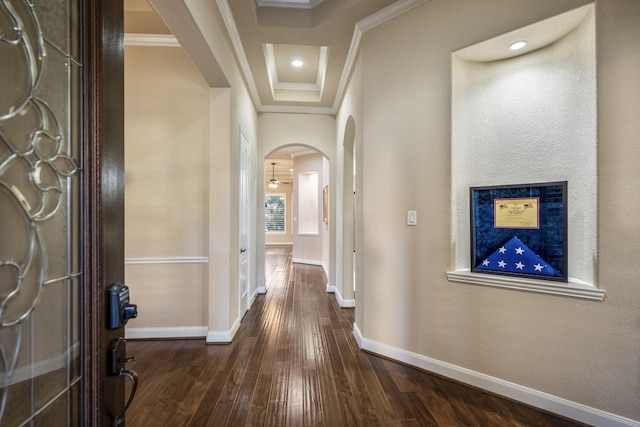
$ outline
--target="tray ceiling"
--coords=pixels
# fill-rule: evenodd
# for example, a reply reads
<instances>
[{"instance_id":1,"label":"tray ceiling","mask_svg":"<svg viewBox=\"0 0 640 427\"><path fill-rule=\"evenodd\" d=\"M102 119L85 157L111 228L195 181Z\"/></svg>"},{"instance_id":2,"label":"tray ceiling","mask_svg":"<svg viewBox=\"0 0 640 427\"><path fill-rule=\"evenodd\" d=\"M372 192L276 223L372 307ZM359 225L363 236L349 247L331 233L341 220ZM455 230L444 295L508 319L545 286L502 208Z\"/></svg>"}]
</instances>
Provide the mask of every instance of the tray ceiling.
<instances>
[{"instance_id":1,"label":"tray ceiling","mask_svg":"<svg viewBox=\"0 0 640 427\"><path fill-rule=\"evenodd\" d=\"M334 114L340 101L355 58L361 37L364 32L429 0L214 0L230 38L253 100L259 112L306 112ZM187 51L202 71L205 78L210 82L215 79L207 77L207 70L199 64L203 55L190 47L196 45L203 46L201 40L205 29L199 28L188 14L188 9L184 1L170 0L125 0L125 23L127 33L137 33L136 24L148 29L153 19L144 15L159 13L159 19ZM292 66L293 59L302 60L302 66Z\"/></svg>"}]
</instances>

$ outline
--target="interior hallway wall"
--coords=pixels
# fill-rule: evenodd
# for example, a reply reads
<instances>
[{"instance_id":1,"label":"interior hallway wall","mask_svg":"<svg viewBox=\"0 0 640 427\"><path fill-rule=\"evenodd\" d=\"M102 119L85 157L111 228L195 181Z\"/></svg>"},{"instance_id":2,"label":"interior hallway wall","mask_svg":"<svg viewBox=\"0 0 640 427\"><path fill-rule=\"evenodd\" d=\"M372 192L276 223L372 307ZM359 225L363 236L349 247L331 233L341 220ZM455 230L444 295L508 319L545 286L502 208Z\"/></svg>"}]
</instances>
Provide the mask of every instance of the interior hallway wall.
<instances>
[{"instance_id":1,"label":"interior hallway wall","mask_svg":"<svg viewBox=\"0 0 640 427\"><path fill-rule=\"evenodd\" d=\"M337 269L335 286L345 300L350 302L350 306L355 307L355 315L356 325L363 325L363 316L364 298L362 278L363 264L363 253L362 200L363 177L362 162L363 155L362 151L363 93L363 71L362 56L360 52L356 57L348 84L345 89L345 95L336 116L336 167L339 172L336 177L335 194L335 200L338 205L336 209L336 227ZM356 174L352 179L351 188L346 190L344 171L351 169L345 167L345 161L353 161L355 156ZM346 144L351 153L345 155L345 136L354 139ZM344 197L351 197L353 206L343 203ZM345 233L351 233L353 243L345 239ZM352 197L349 193L355 188L356 196ZM351 268L343 266L346 258ZM351 222L351 228L345 225L345 220ZM353 270L356 272L354 285L354 277ZM350 214L344 211L350 209ZM348 130L350 125L354 128ZM352 252L350 257L348 251Z\"/></svg>"},{"instance_id":2,"label":"interior hallway wall","mask_svg":"<svg viewBox=\"0 0 640 427\"><path fill-rule=\"evenodd\" d=\"M125 50L125 226L126 282L130 287L133 301L139 305L139 316L128 323L127 328L136 334L142 332L163 336L176 334L203 335L207 316L206 309L207 247L206 223L208 162L206 157L209 131L209 90L206 83L183 49L176 47L151 47L127 46Z\"/></svg>"},{"instance_id":3,"label":"interior hallway wall","mask_svg":"<svg viewBox=\"0 0 640 427\"><path fill-rule=\"evenodd\" d=\"M208 227L209 262L207 291L203 296L207 301L207 342L230 342L241 323L242 316L238 302L240 297L239 286L240 239L239 232L240 142L242 133L250 143L252 174L257 170L257 113L228 39L223 20L215 3L207 0L190 0L186 2L176 2L172 0L150 0L156 10L198 67L200 74L204 76L210 88L208 113L210 118L208 155L209 160ZM257 182L261 181L261 175L252 175L250 192L251 242L249 252L250 271L249 284L251 296L256 296L256 237L258 233L256 227L256 206Z\"/></svg>"},{"instance_id":4,"label":"interior hallway wall","mask_svg":"<svg viewBox=\"0 0 640 427\"><path fill-rule=\"evenodd\" d=\"M293 262L305 263L315 265L323 265L323 261L324 247L326 234L324 224L322 221L322 185L325 180L325 174L323 168L323 155L318 153L297 156L294 160L294 175L296 179L294 183L294 194L292 206L293 216L293 230L294 234L293 239L293 251L292 258ZM315 216L315 233L301 233L302 215L313 215L313 212L301 213L301 200L308 200L315 197L316 203ZM315 173L317 179L316 183L315 194L311 188L303 188L299 175L308 173ZM304 192L307 195L300 195Z\"/></svg>"},{"instance_id":5,"label":"interior hallway wall","mask_svg":"<svg viewBox=\"0 0 640 427\"><path fill-rule=\"evenodd\" d=\"M363 38L361 71L356 70L338 117L338 136L350 114L362 129L362 149L356 155L362 166L361 209L357 209L357 223L362 223L359 273L363 275L356 302L356 331L367 348L395 357L447 369L506 386L516 398L538 398L580 415L620 420L620 424L640 422L640 313L640 296L635 278L640 274L640 265L631 258L640 250L640 217L632 212L640 211L640 193L629 190L640 178L636 164L640 154L637 137L640 133L640 87L636 78L640 65L640 3L632 0L600 0L596 2L599 216L596 285L606 291L606 299L601 302L449 282L445 273L454 268L456 242L451 239L451 52L589 3L581 0L490 0L479 2L456 0L432 0L410 12L366 33ZM407 210L418 210L418 226L406 226Z\"/></svg>"}]
</instances>

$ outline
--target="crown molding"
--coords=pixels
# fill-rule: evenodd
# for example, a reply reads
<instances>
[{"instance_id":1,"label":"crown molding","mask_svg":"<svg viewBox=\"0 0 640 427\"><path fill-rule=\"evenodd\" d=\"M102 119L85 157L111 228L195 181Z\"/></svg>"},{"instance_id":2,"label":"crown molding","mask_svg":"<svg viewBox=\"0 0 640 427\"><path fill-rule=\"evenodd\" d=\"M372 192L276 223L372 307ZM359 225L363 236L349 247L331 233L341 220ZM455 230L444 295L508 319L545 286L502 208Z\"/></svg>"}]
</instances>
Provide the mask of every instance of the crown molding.
<instances>
[{"instance_id":1,"label":"crown molding","mask_svg":"<svg viewBox=\"0 0 640 427\"><path fill-rule=\"evenodd\" d=\"M345 63L338 87L336 91L336 95L334 100L333 109L337 111L344 96L344 93L356 59L363 32L356 25L349 50L346 58Z\"/></svg>"},{"instance_id":2,"label":"crown molding","mask_svg":"<svg viewBox=\"0 0 640 427\"><path fill-rule=\"evenodd\" d=\"M141 46L164 47L181 47L175 36L170 34L147 34L125 33L124 38L124 42L125 46Z\"/></svg>"},{"instance_id":3,"label":"crown molding","mask_svg":"<svg viewBox=\"0 0 640 427\"><path fill-rule=\"evenodd\" d=\"M229 5L228 0L215 0L232 43L239 64L250 94L253 100L255 106L259 109L261 102L258 93L244 49Z\"/></svg>"},{"instance_id":4,"label":"crown molding","mask_svg":"<svg viewBox=\"0 0 640 427\"><path fill-rule=\"evenodd\" d=\"M326 0L258 0L258 7L276 7L285 8L308 9L312 9Z\"/></svg>"},{"instance_id":5,"label":"crown molding","mask_svg":"<svg viewBox=\"0 0 640 427\"><path fill-rule=\"evenodd\" d=\"M283 90L294 91L314 92L318 94L318 100L322 96L325 80L327 64L328 47L324 46L319 46L318 63L318 67L316 71L316 83L300 83L280 82L277 71L274 45L270 43L265 43L263 49L270 87L273 98L277 100L277 91Z\"/></svg>"},{"instance_id":6,"label":"crown molding","mask_svg":"<svg viewBox=\"0 0 640 427\"><path fill-rule=\"evenodd\" d=\"M355 30L332 107L311 107L263 105L258 94L256 85L252 75L232 13L229 6L229 0L215 0L220 12L234 49L250 94L258 112L323 114L334 115L337 111L342 98L356 58L363 33L431 0L399 0L383 9L357 22ZM269 3L278 3L275 0Z\"/></svg>"},{"instance_id":7,"label":"crown molding","mask_svg":"<svg viewBox=\"0 0 640 427\"><path fill-rule=\"evenodd\" d=\"M358 53L360 43L364 32L368 31L394 18L399 16L412 9L430 1L431 0L400 0L385 8L357 22L355 28L343 71L336 94L333 106L333 109L337 111L342 99Z\"/></svg>"},{"instance_id":8,"label":"crown molding","mask_svg":"<svg viewBox=\"0 0 640 427\"><path fill-rule=\"evenodd\" d=\"M399 0L383 9L357 22L356 26L360 31L365 32L376 27L409 11L416 7L428 2L430 0Z\"/></svg>"}]
</instances>

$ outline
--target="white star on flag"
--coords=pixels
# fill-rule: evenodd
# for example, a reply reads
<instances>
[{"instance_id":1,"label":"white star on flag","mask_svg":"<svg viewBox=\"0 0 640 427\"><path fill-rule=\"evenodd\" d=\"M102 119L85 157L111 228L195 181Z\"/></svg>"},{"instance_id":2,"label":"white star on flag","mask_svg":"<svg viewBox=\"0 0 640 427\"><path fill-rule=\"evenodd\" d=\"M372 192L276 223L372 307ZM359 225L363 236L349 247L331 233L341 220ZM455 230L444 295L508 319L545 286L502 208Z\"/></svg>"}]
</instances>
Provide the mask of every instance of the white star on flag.
<instances>
[{"instance_id":1,"label":"white star on flag","mask_svg":"<svg viewBox=\"0 0 640 427\"><path fill-rule=\"evenodd\" d=\"M518 255L522 255L524 253L524 249L521 248L523 247L519 247L515 249L515 250Z\"/></svg>"},{"instance_id":2,"label":"white star on flag","mask_svg":"<svg viewBox=\"0 0 640 427\"><path fill-rule=\"evenodd\" d=\"M502 255L503 254L506 252L506 249L503 245L500 249L499 247L499 251Z\"/></svg>"},{"instance_id":3,"label":"white star on flag","mask_svg":"<svg viewBox=\"0 0 640 427\"><path fill-rule=\"evenodd\" d=\"M482 265L487 266L491 263L488 261L490 260L486 259L482 262Z\"/></svg>"},{"instance_id":4,"label":"white star on flag","mask_svg":"<svg viewBox=\"0 0 640 427\"><path fill-rule=\"evenodd\" d=\"M542 271L544 267L544 266L539 263L535 265L534 266L535 270L538 271Z\"/></svg>"},{"instance_id":5,"label":"white star on flag","mask_svg":"<svg viewBox=\"0 0 640 427\"><path fill-rule=\"evenodd\" d=\"M524 266L525 265L520 262L519 262L517 263L516 264L516 268L522 270Z\"/></svg>"},{"instance_id":6,"label":"white star on flag","mask_svg":"<svg viewBox=\"0 0 640 427\"><path fill-rule=\"evenodd\" d=\"M506 263L502 260L500 262L499 260L499 264L498 262L499 267L504 268L506 267Z\"/></svg>"}]
</instances>

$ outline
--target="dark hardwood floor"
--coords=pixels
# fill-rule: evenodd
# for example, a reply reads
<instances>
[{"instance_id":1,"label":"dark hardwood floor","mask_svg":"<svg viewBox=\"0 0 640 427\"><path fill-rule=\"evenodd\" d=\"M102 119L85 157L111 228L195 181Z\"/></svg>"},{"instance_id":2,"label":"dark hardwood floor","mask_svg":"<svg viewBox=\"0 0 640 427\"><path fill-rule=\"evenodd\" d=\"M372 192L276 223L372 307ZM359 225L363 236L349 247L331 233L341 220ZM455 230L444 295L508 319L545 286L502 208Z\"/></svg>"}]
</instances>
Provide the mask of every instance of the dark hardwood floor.
<instances>
[{"instance_id":1,"label":"dark hardwood floor","mask_svg":"<svg viewBox=\"0 0 640 427\"><path fill-rule=\"evenodd\" d=\"M268 293L258 297L243 321L231 345L205 345L203 340L128 341L128 355L137 357L127 366L138 373L140 380L137 395L127 414L127 426L368 426L578 426L578 424L455 382L360 351L352 334L354 309L339 309L333 294L326 294L326 279L321 267L290 263L291 255L288 248L268 248L266 256Z\"/></svg>"}]
</instances>

